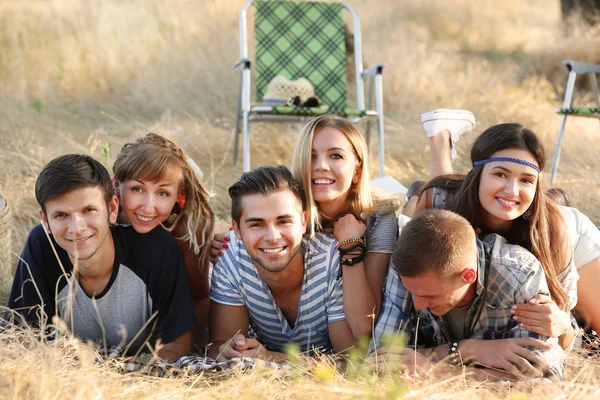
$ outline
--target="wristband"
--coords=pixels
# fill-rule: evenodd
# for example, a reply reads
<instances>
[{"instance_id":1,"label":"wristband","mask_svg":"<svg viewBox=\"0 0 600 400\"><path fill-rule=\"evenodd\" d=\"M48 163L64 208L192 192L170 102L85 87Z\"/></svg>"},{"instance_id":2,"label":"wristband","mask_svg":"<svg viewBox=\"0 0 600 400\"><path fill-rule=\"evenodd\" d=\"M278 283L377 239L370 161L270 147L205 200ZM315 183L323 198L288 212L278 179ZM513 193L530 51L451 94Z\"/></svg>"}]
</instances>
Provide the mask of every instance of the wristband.
<instances>
[{"instance_id":1,"label":"wristband","mask_svg":"<svg viewBox=\"0 0 600 400\"><path fill-rule=\"evenodd\" d=\"M339 280L342 276L343 269L343 265L352 266L363 261L367 253L366 245L362 242L358 242L346 249L338 248L340 255L340 267L338 275L336 280ZM360 250L360 253L352 256L351 258L345 257L351 253L357 251L355 250Z\"/></svg>"}]
</instances>

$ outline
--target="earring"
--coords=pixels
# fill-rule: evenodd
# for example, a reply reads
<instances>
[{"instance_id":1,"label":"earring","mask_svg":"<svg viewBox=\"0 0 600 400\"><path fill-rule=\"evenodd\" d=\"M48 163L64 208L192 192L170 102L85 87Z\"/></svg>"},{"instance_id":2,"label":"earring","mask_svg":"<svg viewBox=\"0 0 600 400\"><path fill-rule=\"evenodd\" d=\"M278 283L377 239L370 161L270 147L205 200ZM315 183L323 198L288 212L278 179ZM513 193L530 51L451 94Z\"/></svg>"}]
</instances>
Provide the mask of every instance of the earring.
<instances>
[{"instance_id":1,"label":"earring","mask_svg":"<svg viewBox=\"0 0 600 400\"><path fill-rule=\"evenodd\" d=\"M179 214L173 213L171 213L167 219L167 222L172 225L175 221L178 215Z\"/></svg>"}]
</instances>

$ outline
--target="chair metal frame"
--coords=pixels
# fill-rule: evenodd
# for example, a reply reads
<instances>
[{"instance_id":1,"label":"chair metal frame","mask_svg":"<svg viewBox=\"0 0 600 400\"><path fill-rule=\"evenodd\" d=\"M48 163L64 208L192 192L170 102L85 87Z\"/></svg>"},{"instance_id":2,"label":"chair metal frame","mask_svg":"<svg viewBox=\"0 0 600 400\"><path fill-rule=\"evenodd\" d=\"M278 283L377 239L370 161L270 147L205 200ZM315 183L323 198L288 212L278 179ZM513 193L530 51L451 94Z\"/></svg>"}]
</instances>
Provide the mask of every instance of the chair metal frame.
<instances>
[{"instance_id":1,"label":"chair metal frame","mask_svg":"<svg viewBox=\"0 0 600 400\"><path fill-rule=\"evenodd\" d=\"M557 108L556 112L562 114L561 122L553 159L551 178L551 186L554 186L560 160L561 145L564 134L567 116L574 114L578 109L571 109L576 79L578 74L589 74L597 106L600 108L600 92L596 74L600 74L600 65L581 62L570 60L566 60L562 62L569 71L569 73L562 110ZM600 118L600 115L592 113L588 115L574 115L577 116L583 116L595 118Z\"/></svg>"},{"instance_id":2,"label":"chair metal frame","mask_svg":"<svg viewBox=\"0 0 600 400\"><path fill-rule=\"evenodd\" d=\"M280 115L263 113L269 107L263 105L255 107L251 106L251 61L248 55L247 30L247 13L255 0L249 0L242 8L239 13L240 43L240 58L234 66L234 71L242 72L239 97L238 97L233 156L233 164L236 166L239 143L239 134L243 130L243 171L250 171L250 141L249 126L251 121L301 122L313 117L312 115ZM355 123L367 118L368 123L366 136L367 144L369 143L370 120L377 118L379 169L380 176L384 176L384 125L383 102L383 84L382 75L384 64L378 63L363 70L362 57L362 49L360 23L358 15L350 5L342 2L342 6L352 15L353 29L357 108L365 113L364 117L348 117L349 120ZM370 87L367 108L365 104L364 85L363 79L370 79ZM373 90L373 83L375 87L375 110L371 109Z\"/></svg>"}]
</instances>

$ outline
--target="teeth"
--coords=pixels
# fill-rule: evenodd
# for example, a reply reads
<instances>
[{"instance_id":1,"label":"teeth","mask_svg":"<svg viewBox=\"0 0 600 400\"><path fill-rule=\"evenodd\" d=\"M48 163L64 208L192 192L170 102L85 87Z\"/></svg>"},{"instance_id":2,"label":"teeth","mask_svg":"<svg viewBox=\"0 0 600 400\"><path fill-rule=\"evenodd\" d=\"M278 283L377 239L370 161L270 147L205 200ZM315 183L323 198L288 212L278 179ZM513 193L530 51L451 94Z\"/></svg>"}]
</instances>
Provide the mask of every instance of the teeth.
<instances>
[{"instance_id":1,"label":"teeth","mask_svg":"<svg viewBox=\"0 0 600 400\"><path fill-rule=\"evenodd\" d=\"M283 247L279 247L279 248L266 249L262 249L265 253L270 254L275 254L280 252L283 251Z\"/></svg>"},{"instance_id":2,"label":"teeth","mask_svg":"<svg viewBox=\"0 0 600 400\"><path fill-rule=\"evenodd\" d=\"M138 214L135 215L139 218L137 219L139 219L144 222L148 222L154 219L154 217L148 217L142 216Z\"/></svg>"},{"instance_id":3,"label":"teeth","mask_svg":"<svg viewBox=\"0 0 600 400\"><path fill-rule=\"evenodd\" d=\"M315 179L314 182L316 184L331 184L335 181L328 179Z\"/></svg>"},{"instance_id":4,"label":"teeth","mask_svg":"<svg viewBox=\"0 0 600 400\"><path fill-rule=\"evenodd\" d=\"M80 239L76 239L72 240L73 242L78 243L86 241L86 240L90 238L88 237L87 237Z\"/></svg>"},{"instance_id":5,"label":"teeth","mask_svg":"<svg viewBox=\"0 0 600 400\"><path fill-rule=\"evenodd\" d=\"M501 198L497 198L498 201L509 206L513 206L517 204L517 202L513 201L509 201Z\"/></svg>"}]
</instances>

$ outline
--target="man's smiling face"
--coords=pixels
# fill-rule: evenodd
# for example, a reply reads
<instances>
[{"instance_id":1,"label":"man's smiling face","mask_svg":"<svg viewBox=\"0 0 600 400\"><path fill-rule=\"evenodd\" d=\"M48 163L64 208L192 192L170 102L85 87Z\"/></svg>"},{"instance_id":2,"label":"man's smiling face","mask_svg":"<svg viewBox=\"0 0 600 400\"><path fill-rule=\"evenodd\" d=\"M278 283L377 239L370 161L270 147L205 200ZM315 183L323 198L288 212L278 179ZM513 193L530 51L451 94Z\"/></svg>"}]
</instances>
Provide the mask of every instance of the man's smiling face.
<instances>
[{"instance_id":1,"label":"man's smiling face","mask_svg":"<svg viewBox=\"0 0 600 400\"><path fill-rule=\"evenodd\" d=\"M267 195L257 194L245 195L242 199L242 213L239 224L233 221L234 230L237 237L243 241L246 250L256 263L269 272L278 272L283 271L300 250L303 235L306 229L306 213L302 211L302 205L290 190L284 190Z\"/></svg>"},{"instance_id":2,"label":"man's smiling face","mask_svg":"<svg viewBox=\"0 0 600 400\"><path fill-rule=\"evenodd\" d=\"M58 245L68 252L73 261L78 260L85 261L97 258L103 255L105 251L112 248L107 239L110 235L110 223L115 223L118 210L118 201L115 195L107 206L101 187L86 187L72 191L52 200L48 200L45 205L46 213L40 211L40 216L52 234Z\"/></svg>"}]
</instances>

